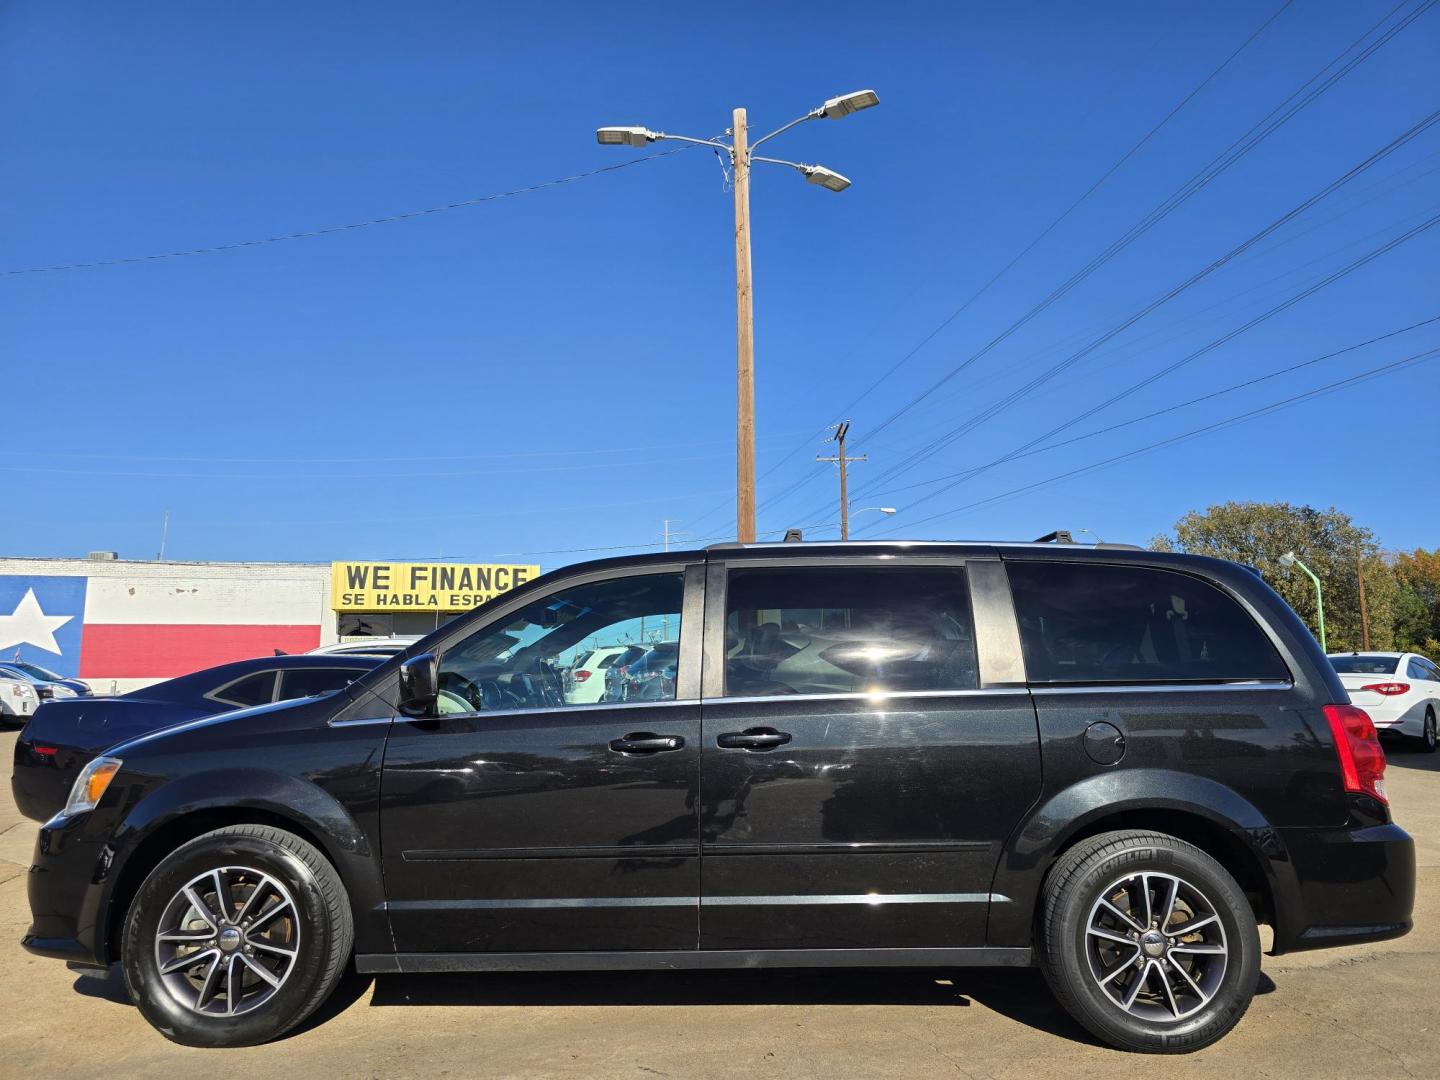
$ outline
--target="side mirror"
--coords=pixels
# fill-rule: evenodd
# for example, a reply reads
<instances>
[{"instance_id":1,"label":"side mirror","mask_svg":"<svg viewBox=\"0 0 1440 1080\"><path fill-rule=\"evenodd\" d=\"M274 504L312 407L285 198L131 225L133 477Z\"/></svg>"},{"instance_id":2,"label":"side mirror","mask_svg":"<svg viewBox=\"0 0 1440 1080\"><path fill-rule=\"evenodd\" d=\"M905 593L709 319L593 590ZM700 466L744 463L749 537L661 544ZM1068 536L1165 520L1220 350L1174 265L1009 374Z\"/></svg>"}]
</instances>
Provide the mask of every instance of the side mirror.
<instances>
[{"instance_id":1,"label":"side mirror","mask_svg":"<svg viewBox=\"0 0 1440 1080\"><path fill-rule=\"evenodd\" d=\"M399 690L398 709L403 715L415 717L428 715L434 711L438 695L438 660L434 653L423 653L410 658L401 665L399 673Z\"/></svg>"}]
</instances>

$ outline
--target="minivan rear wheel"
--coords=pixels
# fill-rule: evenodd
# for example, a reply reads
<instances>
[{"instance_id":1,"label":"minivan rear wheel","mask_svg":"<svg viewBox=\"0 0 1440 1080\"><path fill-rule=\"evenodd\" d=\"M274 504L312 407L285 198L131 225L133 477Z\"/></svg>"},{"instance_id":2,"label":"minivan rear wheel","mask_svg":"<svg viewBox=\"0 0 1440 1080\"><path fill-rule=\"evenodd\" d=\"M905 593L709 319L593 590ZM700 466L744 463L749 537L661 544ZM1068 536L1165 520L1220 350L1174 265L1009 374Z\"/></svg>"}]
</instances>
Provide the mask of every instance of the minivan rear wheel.
<instances>
[{"instance_id":1,"label":"minivan rear wheel","mask_svg":"<svg viewBox=\"0 0 1440 1080\"><path fill-rule=\"evenodd\" d=\"M126 916L121 951L122 968L130 995L148 1021L170 1040L191 1046L228 1047L253 1045L274 1039L304 1020L336 988L353 945L353 921L346 892L335 869L313 845L289 832L267 826L238 825L209 832L181 846L160 862L139 888Z\"/></svg>"},{"instance_id":2,"label":"minivan rear wheel","mask_svg":"<svg viewBox=\"0 0 1440 1080\"><path fill-rule=\"evenodd\" d=\"M1260 947L1257 924L1244 893L1222 866L1199 848L1168 835L1142 831L1116 831L1089 838L1062 855L1046 878L1040 933L1041 968L1056 998L1079 1023L1106 1043L1125 1050L1176 1054L1197 1050L1218 1040L1237 1024L1250 1004L1258 980Z\"/></svg>"}]
</instances>

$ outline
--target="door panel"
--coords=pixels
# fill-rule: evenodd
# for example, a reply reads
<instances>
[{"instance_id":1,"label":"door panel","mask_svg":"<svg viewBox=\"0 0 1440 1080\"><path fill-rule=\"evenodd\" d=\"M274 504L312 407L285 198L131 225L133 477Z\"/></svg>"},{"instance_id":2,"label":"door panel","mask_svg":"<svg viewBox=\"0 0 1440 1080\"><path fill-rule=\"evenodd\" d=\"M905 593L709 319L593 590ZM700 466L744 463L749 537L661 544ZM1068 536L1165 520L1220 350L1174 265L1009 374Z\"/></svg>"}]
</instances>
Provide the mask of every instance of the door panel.
<instances>
[{"instance_id":1,"label":"door panel","mask_svg":"<svg viewBox=\"0 0 1440 1080\"><path fill-rule=\"evenodd\" d=\"M455 717L395 725L386 754L382 802L385 871L397 948L402 951L522 951L607 949L682 949L695 948L699 875L694 795L699 745L699 707L694 702L586 707L565 711ZM609 742L641 731L685 740L680 750L634 755L613 751Z\"/></svg>"},{"instance_id":2,"label":"door panel","mask_svg":"<svg viewBox=\"0 0 1440 1080\"><path fill-rule=\"evenodd\" d=\"M694 949L698 931L699 637L703 607L703 567L650 567L582 573L537 598L497 602L494 612L436 644L439 695L432 716L393 725L381 777L382 853L391 923L400 952L503 952ZM570 700L568 666L593 648L620 643L647 661L606 686L604 701Z\"/></svg>"},{"instance_id":3,"label":"door panel","mask_svg":"<svg viewBox=\"0 0 1440 1080\"><path fill-rule=\"evenodd\" d=\"M706 702L701 823L703 860L701 948L811 948L976 946L983 944L991 877L1002 841L1037 795L1040 781L1034 708L1024 690L936 696L896 696L877 703L861 698L808 701ZM773 750L723 750L716 745L718 735L761 726L792 735L789 742Z\"/></svg>"}]
</instances>

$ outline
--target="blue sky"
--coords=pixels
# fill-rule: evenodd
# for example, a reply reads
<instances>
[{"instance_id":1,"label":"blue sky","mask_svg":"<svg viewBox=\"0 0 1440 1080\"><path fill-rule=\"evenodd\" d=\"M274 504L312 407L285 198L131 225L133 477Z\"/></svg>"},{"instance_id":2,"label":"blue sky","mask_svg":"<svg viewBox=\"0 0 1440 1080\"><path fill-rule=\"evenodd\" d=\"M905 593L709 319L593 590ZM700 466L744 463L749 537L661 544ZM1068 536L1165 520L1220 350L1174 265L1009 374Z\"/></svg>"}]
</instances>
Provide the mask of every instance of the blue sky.
<instances>
[{"instance_id":1,"label":"blue sky","mask_svg":"<svg viewBox=\"0 0 1440 1080\"><path fill-rule=\"evenodd\" d=\"M1188 510L1230 499L1280 499L1345 508L1393 549L1440 544L1429 478L1439 418L1440 360L1430 360L1255 421L1016 495L1007 492L1440 345L1439 322L1235 393L996 467L920 504L932 479L991 462L1220 336L1440 211L1440 126L1418 137L1258 245L935 455L888 479L885 471L1130 317L1427 116L1440 102L1440 11L1427 14L1071 292L872 439L871 430L1012 324L1380 20L1392 5L1297 1L1053 232L891 375L880 379L1040 233L1276 10L1280 3L548 5L255 3L238 7L17 3L0 10L0 136L10 151L1 179L0 270L129 257L343 224L508 190L624 161L637 152L594 145L596 125L636 123L693 136L719 133L738 104L766 131L840 92L873 86L882 106L839 122L812 122L771 144L776 156L823 163L855 181L839 196L758 165L752 181L761 527L834 535L835 481L821 431L850 404L855 505L897 505L896 518L857 517L867 536L1027 538L1054 528L1088 529L1110 541L1144 542ZM514 558L556 567L595 549L658 546L664 518L697 541L733 531L734 324L732 206L717 159L698 149L536 193L336 235L187 258L0 278L5 382L0 477L8 498L3 554L154 556L164 510L172 512L167 555L180 559ZM1109 426L1439 315L1437 227L1067 431L1065 437Z\"/></svg>"}]
</instances>

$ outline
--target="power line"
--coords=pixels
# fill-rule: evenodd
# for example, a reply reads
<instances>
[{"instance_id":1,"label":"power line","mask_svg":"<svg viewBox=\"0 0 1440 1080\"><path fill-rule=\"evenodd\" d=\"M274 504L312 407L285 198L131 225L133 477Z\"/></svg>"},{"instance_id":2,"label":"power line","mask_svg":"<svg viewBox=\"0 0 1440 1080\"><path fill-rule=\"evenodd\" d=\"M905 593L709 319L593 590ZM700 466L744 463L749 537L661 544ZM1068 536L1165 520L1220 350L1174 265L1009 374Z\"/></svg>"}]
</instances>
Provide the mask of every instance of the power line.
<instances>
[{"instance_id":1,"label":"power line","mask_svg":"<svg viewBox=\"0 0 1440 1080\"><path fill-rule=\"evenodd\" d=\"M603 167L518 188L435 206L407 211L361 221L248 240L153 254L65 264L12 269L0 271L0 276L46 273L99 268L219 253L283 242L313 238L447 212L544 190L632 167L639 164L686 151L690 147L680 147L643 156Z\"/></svg>"},{"instance_id":2,"label":"power line","mask_svg":"<svg viewBox=\"0 0 1440 1080\"><path fill-rule=\"evenodd\" d=\"M1013 459L1043 441L1175 370L1208 353L1351 273L1398 246L1440 223L1439 213L1300 292L1161 370L1148 376L1098 405L1088 409L1046 433L1003 456L976 468L953 480L949 484L918 499L912 506L922 504L979 474Z\"/></svg>"},{"instance_id":3,"label":"power line","mask_svg":"<svg viewBox=\"0 0 1440 1080\"><path fill-rule=\"evenodd\" d=\"M1325 354L1292 364L1235 384L1113 424L1015 454L1010 460L1017 460L1041 454L1132 426L1287 375L1440 321L1440 314L1431 317ZM878 494L887 496L961 477L968 479L983 470L983 466L887 490Z\"/></svg>"},{"instance_id":4,"label":"power line","mask_svg":"<svg viewBox=\"0 0 1440 1080\"><path fill-rule=\"evenodd\" d=\"M1409 1L1403 0L1247 131L1094 258L1013 323L870 431L872 439L941 387L1015 333L1214 180L1357 67L1438 1L1426 0L1327 77L1324 73L1334 67ZM905 465L903 461L875 481L880 482ZM1323 82L1307 90L1323 77Z\"/></svg>"},{"instance_id":5,"label":"power line","mask_svg":"<svg viewBox=\"0 0 1440 1080\"><path fill-rule=\"evenodd\" d=\"M677 442L584 450L523 451L494 454L406 456L376 455L357 457L255 457L140 455L62 452L14 448L0 449L0 454L18 457L37 457L82 460L181 462L185 463L248 464L377 464L440 461L508 460L513 459L582 456L662 450L728 444L734 440L713 439L690 442ZM772 433L763 438L776 438L798 433L799 428Z\"/></svg>"},{"instance_id":6,"label":"power line","mask_svg":"<svg viewBox=\"0 0 1440 1080\"><path fill-rule=\"evenodd\" d=\"M1440 122L1440 110L1436 110L1246 240L1172 288L1082 348L1049 368L1028 382L912 453L863 489L870 492L879 484L902 474L952 444L965 434L997 415L1087 356L1104 344L1212 274L1401 147ZM1343 271L1342 276L1413 235L1413 230ZM1296 302L1306 296L1307 292L1291 301ZM1329 284L1334 276L1315 288ZM1426 224L1416 228L1421 231L1430 226Z\"/></svg>"},{"instance_id":7,"label":"power line","mask_svg":"<svg viewBox=\"0 0 1440 1080\"><path fill-rule=\"evenodd\" d=\"M1322 386L1135 449L976 501L907 523L907 527L920 525L998 501L1136 457L1244 422L1303 402L1440 356L1440 346Z\"/></svg>"}]
</instances>

